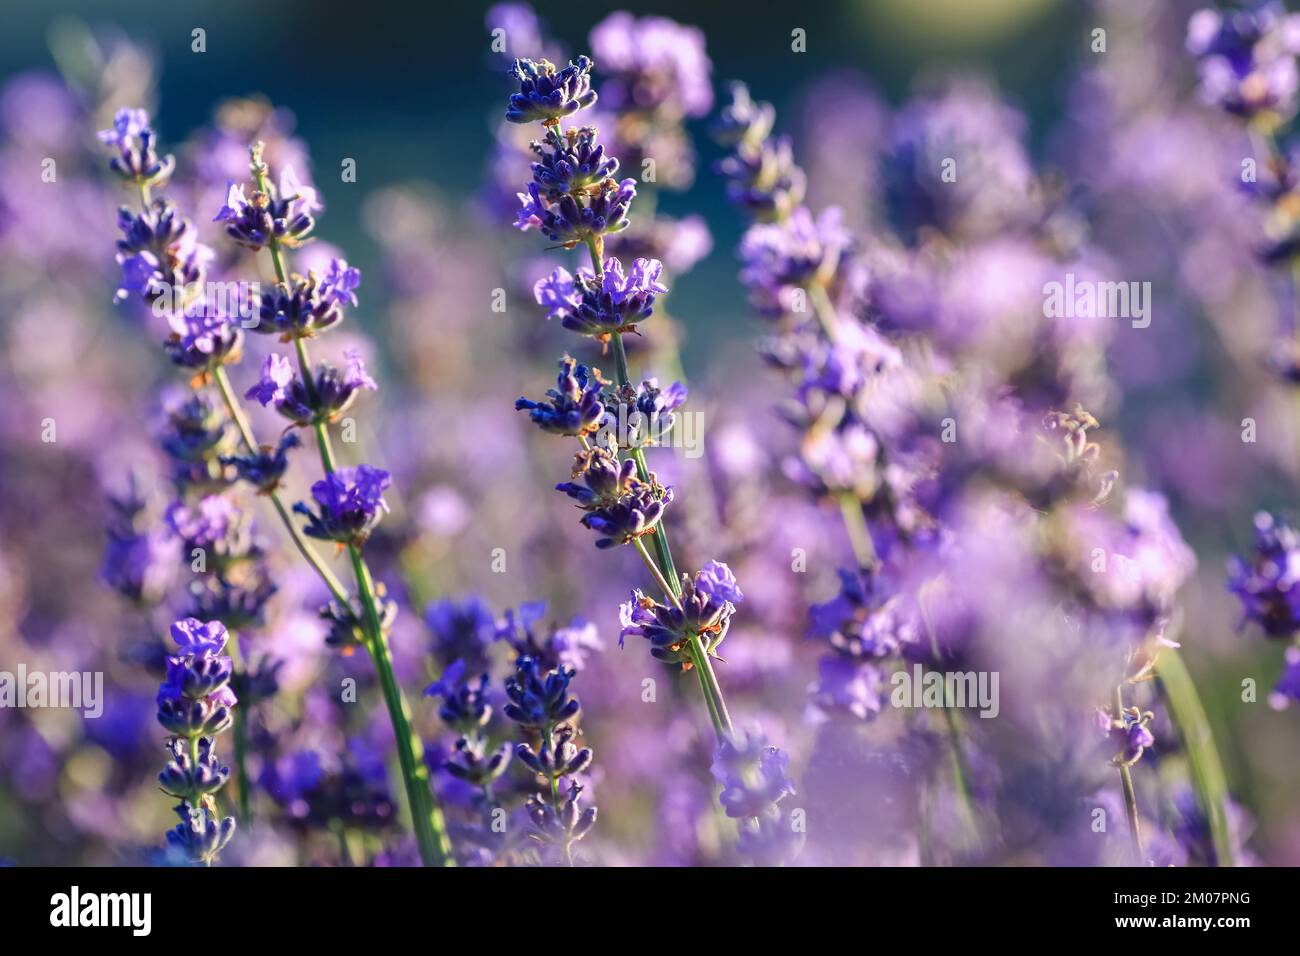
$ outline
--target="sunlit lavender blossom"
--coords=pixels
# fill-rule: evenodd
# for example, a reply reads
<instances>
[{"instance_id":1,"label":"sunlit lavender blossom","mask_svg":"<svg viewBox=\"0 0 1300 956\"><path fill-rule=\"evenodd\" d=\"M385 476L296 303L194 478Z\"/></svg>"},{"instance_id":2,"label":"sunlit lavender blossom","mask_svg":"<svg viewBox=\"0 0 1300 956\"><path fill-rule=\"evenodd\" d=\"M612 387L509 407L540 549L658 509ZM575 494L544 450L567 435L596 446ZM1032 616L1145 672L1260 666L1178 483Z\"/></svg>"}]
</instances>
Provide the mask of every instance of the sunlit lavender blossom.
<instances>
[{"instance_id":1,"label":"sunlit lavender blossom","mask_svg":"<svg viewBox=\"0 0 1300 956\"><path fill-rule=\"evenodd\" d=\"M547 125L556 125L559 120L594 104L598 96L590 87L590 74L593 64L589 57L581 56L561 69L546 60L517 59L510 72L519 83L519 91L511 95L506 117L510 122L521 123L541 122Z\"/></svg>"},{"instance_id":2,"label":"sunlit lavender blossom","mask_svg":"<svg viewBox=\"0 0 1300 956\"><path fill-rule=\"evenodd\" d=\"M254 190L251 196L246 196L244 184L230 183L224 203L212 221L224 223L226 234L241 246L255 251L263 248L273 239L286 246L292 246L307 239L313 231L316 222L311 214L321 208L315 189L302 182L288 165L282 171L278 190L268 193Z\"/></svg>"},{"instance_id":3,"label":"sunlit lavender blossom","mask_svg":"<svg viewBox=\"0 0 1300 956\"><path fill-rule=\"evenodd\" d=\"M135 183L141 186L160 185L170 178L175 166L174 157L169 155L159 159L155 151L155 137L147 111L142 109L122 108L115 114L113 127L98 132L98 138L101 143L115 147L119 154L110 161L111 169L125 180Z\"/></svg>"},{"instance_id":4,"label":"sunlit lavender blossom","mask_svg":"<svg viewBox=\"0 0 1300 956\"><path fill-rule=\"evenodd\" d=\"M603 390L608 383L601 378L598 371L579 364L568 355L561 360L556 387L547 391L548 402L533 402L522 396L515 402L515 409L528 411L532 421L544 431L559 435L580 436L596 432L605 416L605 407L601 400Z\"/></svg>"},{"instance_id":5,"label":"sunlit lavender blossom","mask_svg":"<svg viewBox=\"0 0 1300 956\"><path fill-rule=\"evenodd\" d=\"M628 330L652 315L656 296L668 293L668 289L661 281L662 263L657 260L636 259L625 276L621 262L613 257L605 261L603 274L598 281L590 269L580 268L575 277L562 267L537 282L533 292L537 302L548 309L548 319L558 318L566 329L585 335L604 336Z\"/></svg>"},{"instance_id":6,"label":"sunlit lavender blossom","mask_svg":"<svg viewBox=\"0 0 1300 956\"><path fill-rule=\"evenodd\" d=\"M341 468L312 485L311 492L317 507L314 511L302 502L295 504L294 511L309 518L304 531L312 537L349 544L362 544L388 509L382 495L391 484L391 476L387 471L363 464L355 467Z\"/></svg>"},{"instance_id":7,"label":"sunlit lavender blossom","mask_svg":"<svg viewBox=\"0 0 1300 956\"><path fill-rule=\"evenodd\" d=\"M635 462L629 458L620 463L613 455L601 448L594 448L585 454L574 476L582 478L582 485L572 481L558 484L555 488L572 498L585 513L581 520L582 524L598 534L596 547L603 549L624 545L653 532L674 497L673 489L659 484L652 472L645 482L637 476Z\"/></svg>"}]
</instances>

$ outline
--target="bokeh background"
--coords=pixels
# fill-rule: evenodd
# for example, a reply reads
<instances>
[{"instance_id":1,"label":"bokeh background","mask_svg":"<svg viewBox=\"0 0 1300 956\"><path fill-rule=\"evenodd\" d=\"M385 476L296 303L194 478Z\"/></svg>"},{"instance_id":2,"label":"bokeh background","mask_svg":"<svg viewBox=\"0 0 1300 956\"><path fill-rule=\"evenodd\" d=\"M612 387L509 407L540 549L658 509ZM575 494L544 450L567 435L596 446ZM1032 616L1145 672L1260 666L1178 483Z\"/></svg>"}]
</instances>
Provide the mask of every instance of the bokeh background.
<instances>
[{"instance_id":1,"label":"bokeh background","mask_svg":"<svg viewBox=\"0 0 1300 956\"><path fill-rule=\"evenodd\" d=\"M0 712L0 858L21 864L137 862L170 822L153 779L162 753L149 670L162 618L128 605L100 580L110 493L120 493L130 472L165 498L155 436L161 390L174 381L145 315L112 304L115 188L93 138L119 105L149 106L165 149L176 152L190 213L206 230L220 176L193 172L220 145L228 169L235 131L252 122L278 153L305 164L328 207L317 234L364 272L363 304L340 343L363 346L383 387L359 417L361 449L397 475L394 510L375 546L406 605L394 639L407 686L421 688L433 665L426 607L479 593L494 611L545 599L555 620L590 619L605 645L587 684L585 733L597 748L602 862L716 862L727 858L709 814L708 748L689 707L633 708L648 666L640 649L617 650L617 606L639 569L633 557L599 562L568 506L546 489L565 475L564 459L514 416L512 399L541 392L566 341L526 300L539 243L511 234L494 165L507 80L484 23L486 4L371 2L186 3L7 0L0 37L0 393L0 668L104 669L110 708L99 722L61 711ZM1024 141L1041 175L1073 199L1094 240L1134 278L1155 284L1152 334L1117 326L1107 348L1115 389L1095 413L1124 456L1124 478L1162 491L1198 565L1181 594L1185 659L1200 688L1254 860L1300 863L1300 715L1240 700L1243 678L1268 686L1281 666L1281 648L1238 628L1238 609L1223 585L1226 556L1247 547L1257 509L1294 510L1300 431L1293 395L1263 374L1258 358L1280 308L1275 278L1248 255L1258 221L1230 186L1247 144L1236 126L1195 101L1195 72L1180 50L1191 4L1049 0L867 0L810 4L637 3L634 14L667 16L703 31L718 99L732 77L775 105L818 205L843 204L854 227L869 230L880 216L878 168L893 111L938 75L984 77L1025 118ZM830 596L848 545L824 530L825 512L801 497L778 468L784 425L769 410L774 388L753 348L760 329L738 278L735 251L744 227L711 166L720 155L701 116L686 123L698 156L688 186L655 191L658 212L704 219L710 251L673 280L670 306L684 373L709 419L706 462L679 464L695 508L717 512L677 534L698 565L716 547L749 556L746 617L729 638L724 683L794 754L795 773L807 770L804 696L817 656L803 640L808 604ZM318 772L367 794L349 854L375 862L404 862L383 797L384 723L338 711L332 690L343 675L370 680L365 662L325 648L315 584L284 555L263 648L283 662L280 698L263 717L261 824L234 844L232 863L336 863L336 838L313 800L288 791L286 765L304 753L353 755ZM576 55L594 23L627 4L535 4L551 42ZM810 861L914 862L914 850L877 841L868 828L847 858L811 853ZM810 574L793 584L783 569L792 545L810 548ZM43 156L57 156L62 185L46 188L37 177ZM426 740L438 735L432 704L419 700ZM1258 420L1259 443L1240 442L1241 419ZM790 53L790 29L807 30L807 53ZM1108 29L1108 52L1089 50L1093 27ZM489 309L495 288L512 297L506 314ZM58 442L40 442L45 417L58 421ZM492 549L506 548L508 572L492 573ZM206 53L190 52L193 28L206 29ZM356 160L356 183L340 182L342 159ZM882 784L862 800L901 801ZM1012 860L1044 862L1028 847ZM252 358L236 384L251 385Z\"/></svg>"}]
</instances>

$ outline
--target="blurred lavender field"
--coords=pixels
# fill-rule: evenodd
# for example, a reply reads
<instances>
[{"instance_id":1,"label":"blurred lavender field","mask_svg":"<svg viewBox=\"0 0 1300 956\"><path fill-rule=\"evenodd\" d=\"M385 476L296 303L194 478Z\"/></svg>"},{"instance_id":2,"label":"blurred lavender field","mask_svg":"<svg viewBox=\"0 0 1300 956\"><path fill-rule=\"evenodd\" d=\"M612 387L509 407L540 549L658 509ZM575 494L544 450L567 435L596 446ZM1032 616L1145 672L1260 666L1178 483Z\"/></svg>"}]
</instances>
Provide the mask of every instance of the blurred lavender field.
<instances>
[{"instance_id":1,"label":"blurred lavender field","mask_svg":"<svg viewBox=\"0 0 1300 956\"><path fill-rule=\"evenodd\" d=\"M1299 88L1300 22L1277 3L1202 11L1200 2L1007 0L981 5L889 2L756 14L746 35L720 12L650 4L592 12L508 2L457 13L424 37L449 59L430 77L427 51L398 40L391 58L366 52L331 80L336 36L298 63L236 69L242 4L179 15L141 1L113 21L96 10L17 3L15 36L1 45L0 134L0 861L6 864L299 866L518 865L1300 865L1300 508L1293 490L1300 471L1300 175L1291 135ZM97 707L18 699L19 674L102 674ZM162 292L208 281L240 286L240 318L167 307ZM622 410L673 424L655 443L605 434ZM970 674L979 700L928 699L925 674ZM299 43L289 9L248 42L254 54ZM404 29L380 4L357 49ZM407 67L421 82L384 87Z\"/></svg>"}]
</instances>

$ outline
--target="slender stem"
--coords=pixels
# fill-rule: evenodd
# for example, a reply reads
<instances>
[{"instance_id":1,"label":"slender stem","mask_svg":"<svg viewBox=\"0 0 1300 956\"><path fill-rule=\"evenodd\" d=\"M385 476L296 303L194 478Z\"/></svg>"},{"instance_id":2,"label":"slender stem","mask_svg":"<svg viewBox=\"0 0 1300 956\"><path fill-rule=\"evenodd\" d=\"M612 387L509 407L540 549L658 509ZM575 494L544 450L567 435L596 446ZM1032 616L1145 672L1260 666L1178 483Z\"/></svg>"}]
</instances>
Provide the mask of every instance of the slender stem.
<instances>
[{"instance_id":1,"label":"slender stem","mask_svg":"<svg viewBox=\"0 0 1300 956\"><path fill-rule=\"evenodd\" d=\"M558 816L559 812L559 798L558 779L555 775L548 774L549 786L552 808ZM542 727L542 735L547 750L554 754L553 731L550 726Z\"/></svg>"},{"instance_id":2,"label":"slender stem","mask_svg":"<svg viewBox=\"0 0 1300 956\"><path fill-rule=\"evenodd\" d=\"M367 640L367 647L375 663L385 701L393 726L401 769L422 861L427 866L454 866L445 821L430 789L428 770L424 763L422 743L410 726L409 710L395 677L386 640L381 634L379 638Z\"/></svg>"},{"instance_id":3,"label":"slender stem","mask_svg":"<svg viewBox=\"0 0 1300 956\"><path fill-rule=\"evenodd\" d=\"M1227 789L1226 778L1213 738L1208 720L1194 683L1179 654L1167 647L1161 654L1156 666L1159 687L1183 739L1187 751L1189 767L1198 802L1207 819L1217 866L1234 867L1234 850L1226 814Z\"/></svg>"},{"instance_id":4,"label":"slender stem","mask_svg":"<svg viewBox=\"0 0 1300 956\"><path fill-rule=\"evenodd\" d=\"M239 821L249 825L252 821L250 791L250 782L247 771L247 728L246 723L248 712L247 704L240 704L233 709L233 741L238 784ZM236 673L244 673L238 642L239 638L237 633L230 631L228 645Z\"/></svg>"},{"instance_id":5,"label":"slender stem","mask_svg":"<svg viewBox=\"0 0 1300 956\"><path fill-rule=\"evenodd\" d=\"M819 282L812 282L809 287L809 292L814 308L815 315L827 339L833 344L839 341L839 317L824 285Z\"/></svg>"},{"instance_id":6,"label":"slender stem","mask_svg":"<svg viewBox=\"0 0 1300 956\"><path fill-rule=\"evenodd\" d=\"M945 703L942 708L945 720L945 728L948 739L953 776L964 821L970 834L978 840L979 832L962 745L960 731L955 713ZM930 642L932 658L936 665L941 663L942 657L925 594L918 594L918 607Z\"/></svg>"},{"instance_id":7,"label":"slender stem","mask_svg":"<svg viewBox=\"0 0 1300 956\"><path fill-rule=\"evenodd\" d=\"M348 550L363 611L367 650L374 661L397 744L399 762L421 858L425 865L454 866L444 818L431 789L421 741L411 728L409 707L394 674L390 652L376 604L374 581L358 547L349 543ZM325 422L317 422L314 428L323 468L328 475L335 471L335 462ZM309 395L314 396L315 386L305 340L299 337L294 340L301 373ZM267 244L277 278L281 284L287 284L286 271L278 240L272 235ZM265 164L261 160L261 143L252 147L252 168L258 191L267 192Z\"/></svg>"},{"instance_id":8,"label":"slender stem","mask_svg":"<svg viewBox=\"0 0 1300 956\"><path fill-rule=\"evenodd\" d=\"M353 861L348 843L346 826L341 822L336 822L332 828L334 831L338 842L341 867L351 867L355 865Z\"/></svg>"},{"instance_id":9,"label":"slender stem","mask_svg":"<svg viewBox=\"0 0 1300 956\"><path fill-rule=\"evenodd\" d=\"M558 777L552 774L548 774L549 787L551 804L556 820L562 820L560 795L558 781ZM566 832L562 851L566 866L574 866L571 843ZM542 729L543 738L547 749L554 755L553 727L545 725Z\"/></svg>"},{"instance_id":10,"label":"slender stem","mask_svg":"<svg viewBox=\"0 0 1300 956\"><path fill-rule=\"evenodd\" d=\"M634 546L663 594L680 611L682 607L680 598L669 585L656 561L649 553L641 537L633 539Z\"/></svg>"},{"instance_id":11,"label":"slender stem","mask_svg":"<svg viewBox=\"0 0 1300 956\"><path fill-rule=\"evenodd\" d=\"M880 564L860 500L851 492L843 492L837 496L843 521L857 562L864 569L874 569Z\"/></svg>"},{"instance_id":12,"label":"slender stem","mask_svg":"<svg viewBox=\"0 0 1300 956\"><path fill-rule=\"evenodd\" d=\"M263 143L257 142L250 148L251 169L254 177L257 190L265 194L270 194L266 178L267 168L262 159ZM268 238L267 246L271 254L273 266L278 280L281 284L287 284L287 279L279 244L278 238L272 233Z\"/></svg>"},{"instance_id":13,"label":"slender stem","mask_svg":"<svg viewBox=\"0 0 1300 956\"><path fill-rule=\"evenodd\" d=\"M316 552L305 540L277 491L271 491L267 495L299 552L321 578L335 600L343 607L349 606L350 599L345 588ZM229 412L237 425L243 442L250 453L256 453L258 446L246 417L232 390L224 367L218 366L212 374Z\"/></svg>"},{"instance_id":14,"label":"slender stem","mask_svg":"<svg viewBox=\"0 0 1300 956\"><path fill-rule=\"evenodd\" d=\"M712 701L712 708L716 714L714 729L719 743L728 742L734 735L734 728L720 686L708 655L699 636L692 633L689 645L693 660L694 667L697 672L707 700Z\"/></svg>"},{"instance_id":15,"label":"slender stem","mask_svg":"<svg viewBox=\"0 0 1300 956\"><path fill-rule=\"evenodd\" d=\"M1136 794L1130 766L1120 763L1119 770L1128 825L1137 865L1143 865L1144 859ZM1116 719L1123 721L1124 715L1122 685L1115 687L1114 704Z\"/></svg>"}]
</instances>

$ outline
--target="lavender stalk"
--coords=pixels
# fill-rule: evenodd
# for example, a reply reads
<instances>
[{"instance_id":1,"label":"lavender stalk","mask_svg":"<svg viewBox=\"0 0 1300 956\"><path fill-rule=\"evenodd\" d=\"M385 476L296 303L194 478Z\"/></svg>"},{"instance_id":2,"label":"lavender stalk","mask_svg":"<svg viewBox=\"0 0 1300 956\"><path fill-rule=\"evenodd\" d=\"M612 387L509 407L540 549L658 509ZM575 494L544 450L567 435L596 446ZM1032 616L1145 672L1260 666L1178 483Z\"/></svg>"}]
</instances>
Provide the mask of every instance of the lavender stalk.
<instances>
[{"instance_id":1,"label":"lavender stalk","mask_svg":"<svg viewBox=\"0 0 1300 956\"><path fill-rule=\"evenodd\" d=\"M512 70L520 91L511 96L506 120L517 123L541 122L545 138L531 147L538 157L516 225L523 230L534 228L567 249L586 246L592 266L574 276L561 269L537 284L536 296L566 328L592 337L614 353L617 375L611 392L600 396L601 411L615 410L622 396L640 394L632 382L622 335L651 314L656 296L668 290L659 280L663 265L657 260L638 259L625 277L620 261L603 257L604 237L624 230L637 183L631 179L615 180L619 160L606 155L593 126L564 130L561 120L596 103L590 80L591 60L584 56L560 70L547 61L517 60ZM709 658L725 633L724 599L710 619L692 621L685 613L683 590L661 519L673 496L648 468L642 447L622 436L592 445L586 437L601 430L603 415L572 428L550 429L579 438L583 446L574 475L585 482L559 485L586 513L582 523L602 535L596 546L605 549L653 537L657 583L681 620L675 638L659 648L668 660L696 670L717 740L722 744L733 735L731 720ZM556 391L552 407L521 399L516 407L529 410L542 427L565 412L575 397ZM598 371L581 367L574 381L580 393L586 390L579 382L600 381Z\"/></svg>"},{"instance_id":2,"label":"lavender stalk","mask_svg":"<svg viewBox=\"0 0 1300 956\"><path fill-rule=\"evenodd\" d=\"M234 184L217 219L227 223L227 233L240 244L253 249L268 248L278 281L273 295L262 300L256 332L278 332L294 342L301 377L285 376L282 358L270 355L261 382L249 392L265 404L275 402L281 413L313 429L325 478L311 489L318 507L315 512L300 503L294 510L308 517L307 535L336 542L347 550L356 584L366 648L375 665L396 740L400 767L422 861L427 865L454 865L442 813L432 795L420 737L411 729L409 707L394 675L378 590L360 549L385 507L381 494L391 480L388 473L367 465L339 470L328 435L328 422L337 418L361 388L376 387L354 356L342 376L328 364L313 370L305 339L342 321L341 302L355 303L359 272L337 259L326 278L288 276L281 247L305 240L313 228L314 193L284 178L278 195L270 189L260 141L250 146L250 170L256 190L250 202Z\"/></svg>"}]
</instances>

